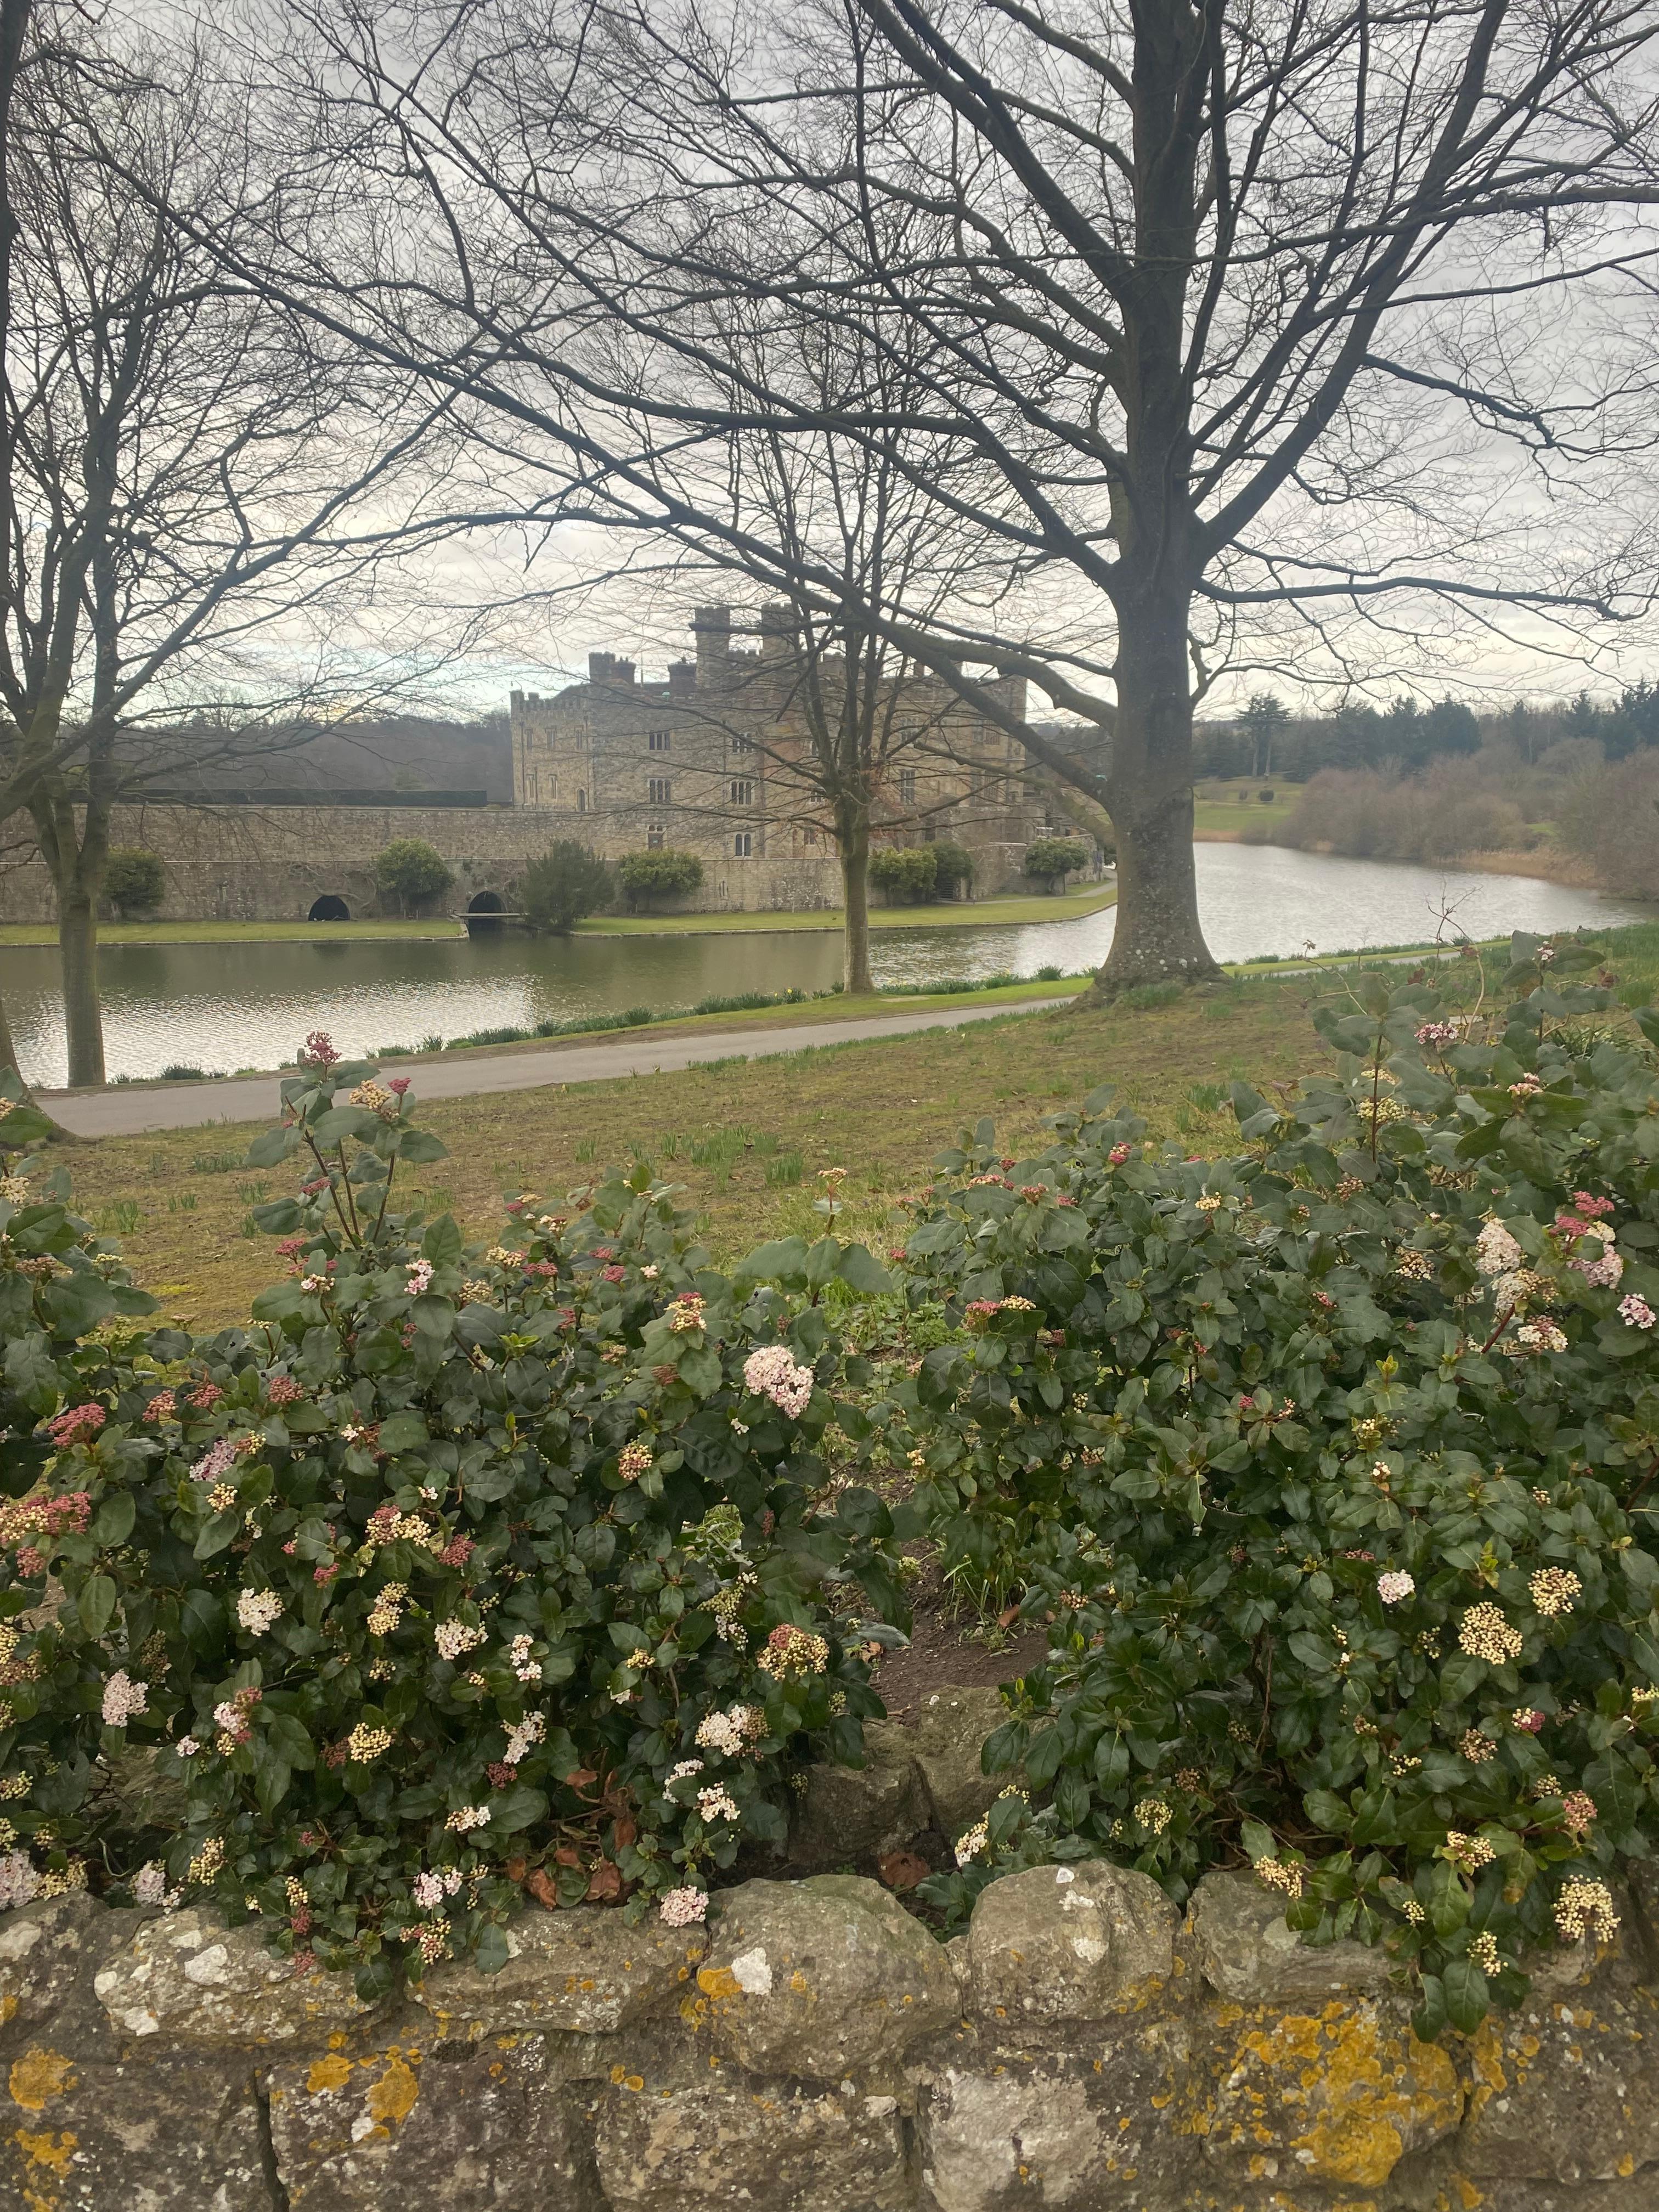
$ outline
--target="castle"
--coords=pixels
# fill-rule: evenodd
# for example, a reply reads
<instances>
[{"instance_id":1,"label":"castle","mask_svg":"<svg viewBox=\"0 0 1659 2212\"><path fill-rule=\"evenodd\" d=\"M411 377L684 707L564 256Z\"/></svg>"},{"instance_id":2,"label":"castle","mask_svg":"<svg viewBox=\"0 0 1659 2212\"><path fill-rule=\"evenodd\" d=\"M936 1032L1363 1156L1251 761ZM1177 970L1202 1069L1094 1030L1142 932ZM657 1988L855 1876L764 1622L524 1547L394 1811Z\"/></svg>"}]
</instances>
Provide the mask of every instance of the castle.
<instances>
[{"instance_id":1,"label":"castle","mask_svg":"<svg viewBox=\"0 0 1659 2212\"><path fill-rule=\"evenodd\" d=\"M751 647L735 642L732 610L712 605L696 613L696 659L673 663L663 681L639 681L635 664L600 651L590 656L588 678L549 698L515 690L511 702L512 804L489 803L483 789L330 791L326 784L137 803L116 810L112 843L154 850L164 863L163 919L340 920L378 912L374 858L393 838L421 837L438 849L457 880L445 903L456 912L511 909L513 883L556 840L575 839L610 860L641 848L692 851L704 864L704 882L684 903L695 908L779 911L839 906L842 886L829 809L806 773L813 726L848 708L843 662L810 651L785 607L762 611ZM869 717L868 735L881 767L874 795L874 842L960 843L972 854L977 896L1021 887L1024 848L1048 828L1051 802L1016 739L969 706L941 678L907 671L850 693ZM56 908L45 865L33 854L0 869L0 921L50 921ZM1024 716L1024 681L997 677L987 686L1013 716ZM276 770L292 779L303 757L283 753Z\"/></svg>"},{"instance_id":2,"label":"castle","mask_svg":"<svg viewBox=\"0 0 1659 2212\"><path fill-rule=\"evenodd\" d=\"M879 762L873 826L876 841L957 842L974 855L975 890L983 895L1018 881L1024 846L1044 829L1048 811L1018 740L966 703L944 679L915 672L885 677L848 702L843 659L814 652L804 641L787 605L763 610L753 649L734 643L732 610L720 605L696 611L696 659L672 663L665 681L640 681L634 663L601 652L590 654L588 678L550 698L514 691L510 720L515 802L611 860L629 850L671 848L695 853L705 865L698 905L780 908L838 905L842 884L830 816L812 760L812 732L854 710L867 716L866 750ZM1024 718L1024 679L997 677L987 686L1012 714Z\"/></svg>"}]
</instances>

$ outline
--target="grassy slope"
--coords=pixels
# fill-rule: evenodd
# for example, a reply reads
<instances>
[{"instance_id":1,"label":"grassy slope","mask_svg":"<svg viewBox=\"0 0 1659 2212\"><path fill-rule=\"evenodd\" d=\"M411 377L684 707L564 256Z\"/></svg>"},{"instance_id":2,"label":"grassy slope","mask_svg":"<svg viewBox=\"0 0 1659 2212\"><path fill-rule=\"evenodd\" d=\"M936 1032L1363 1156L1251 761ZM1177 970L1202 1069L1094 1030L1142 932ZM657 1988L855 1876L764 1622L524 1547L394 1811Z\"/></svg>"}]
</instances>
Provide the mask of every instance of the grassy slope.
<instances>
[{"instance_id":1,"label":"grassy slope","mask_svg":"<svg viewBox=\"0 0 1659 2212\"><path fill-rule=\"evenodd\" d=\"M419 1185L479 1237L494 1232L502 1190L526 1186L556 1199L606 1164L639 1152L690 1193L717 1256L733 1257L763 1237L821 1227L811 1209L817 1170L848 1166L844 1229L883 1247L897 1223L891 1196L926 1183L928 1159L968 1121L991 1113L1010 1149L1018 1149L1049 1114L1108 1079L1160 1137L1183 1136L1195 1152L1230 1144L1235 1124L1208 1090L1198 1103L1189 1094L1243 1075L1261 1086L1291 1080L1321 1063L1324 1051L1308 1020L1316 998L1344 989L1340 976L1252 977L1163 1006L1070 1006L1009 1019L751 1060L732 1059L680 1072L436 1103L420 1117L448 1144L453 1158L420 1173ZM79 1204L125 1245L146 1284L198 1324L215 1325L244 1316L252 1293L281 1271L269 1239L243 1232L247 1207L289 1188L289 1178L241 1167L253 1125L116 1139L69 1152ZM1611 960L1626 985L1659 989L1659 923L1607 933Z\"/></svg>"},{"instance_id":2,"label":"grassy slope","mask_svg":"<svg viewBox=\"0 0 1659 2212\"><path fill-rule=\"evenodd\" d=\"M1291 817L1303 787L1275 779L1263 786L1252 780L1205 779L1197 787L1194 808L1194 831L1199 838L1236 838L1247 825L1279 827ZM1276 793L1272 805L1261 805L1255 793L1265 787Z\"/></svg>"},{"instance_id":3,"label":"grassy slope","mask_svg":"<svg viewBox=\"0 0 1659 2212\"><path fill-rule=\"evenodd\" d=\"M101 944L161 945L198 943L324 942L385 939L454 939L465 936L463 925L446 916L425 920L375 919L319 925L304 921L158 921L102 924L99 932ZM1115 902L1112 887L1094 886L1061 896L1035 896L933 906L874 908L871 915L872 928L960 928L1082 918ZM795 913L749 912L594 917L576 925L575 935L589 936L776 933L781 931L835 932L843 926L838 909ZM0 924L0 949L52 946L58 941L53 924Z\"/></svg>"},{"instance_id":4,"label":"grassy slope","mask_svg":"<svg viewBox=\"0 0 1659 2212\"><path fill-rule=\"evenodd\" d=\"M1065 1008L968 1027L655 1075L435 1103L420 1116L451 1147L452 1158L420 1173L421 1186L477 1236L494 1231L501 1190L525 1185L558 1198L605 1163L640 1150L708 1212L708 1236L717 1254L733 1256L761 1237L812 1227L817 1170L848 1165L848 1222L884 1245L890 1194L926 1182L927 1159L967 1121L992 1112L1011 1142L1099 1082L1110 1079L1165 1133L1191 1123L1196 1144L1220 1137L1184 1100L1193 1085L1248 1071L1255 1080L1292 1076L1318 1055L1297 984L1255 981L1216 995L1148 1010ZM145 1283L200 1325L240 1317L252 1293L281 1271L269 1238L243 1234L247 1207L289 1188L289 1177L240 1166L253 1126L110 1139L70 1154L78 1204L124 1244Z\"/></svg>"}]
</instances>

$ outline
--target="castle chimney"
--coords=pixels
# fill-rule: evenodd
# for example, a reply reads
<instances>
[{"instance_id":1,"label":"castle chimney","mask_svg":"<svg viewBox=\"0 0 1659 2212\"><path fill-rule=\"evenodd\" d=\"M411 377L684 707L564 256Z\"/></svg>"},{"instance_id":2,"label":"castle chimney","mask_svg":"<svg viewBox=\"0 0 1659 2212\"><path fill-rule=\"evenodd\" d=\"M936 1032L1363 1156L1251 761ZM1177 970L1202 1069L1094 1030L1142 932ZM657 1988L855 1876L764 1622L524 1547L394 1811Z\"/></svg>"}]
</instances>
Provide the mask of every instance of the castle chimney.
<instances>
[{"instance_id":1,"label":"castle chimney","mask_svg":"<svg viewBox=\"0 0 1659 2212\"><path fill-rule=\"evenodd\" d=\"M603 684L611 680L615 665L613 656L609 652L591 652L588 657L588 674L590 684Z\"/></svg>"},{"instance_id":2,"label":"castle chimney","mask_svg":"<svg viewBox=\"0 0 1659 2212\"><path fill-rule=\"evenodd\" d=\"M696 661L684 659L669 664L668 678L670 696L673 698L686 698L695 691L697 678L697 666Z\"/></svg>"}]
</instances>

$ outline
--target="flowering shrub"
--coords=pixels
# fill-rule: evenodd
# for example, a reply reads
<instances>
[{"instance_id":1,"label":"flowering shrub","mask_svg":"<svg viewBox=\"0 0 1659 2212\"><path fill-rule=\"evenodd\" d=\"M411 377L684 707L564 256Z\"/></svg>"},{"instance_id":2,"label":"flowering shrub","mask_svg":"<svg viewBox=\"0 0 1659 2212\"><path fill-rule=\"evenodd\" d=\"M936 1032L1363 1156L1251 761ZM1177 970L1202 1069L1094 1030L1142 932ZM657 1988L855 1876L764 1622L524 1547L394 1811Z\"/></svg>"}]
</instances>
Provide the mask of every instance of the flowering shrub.
<instances>
[{"instance_id":1,"label":"flowering shrub","mask_svg":"<svg viewBox=\"0 0 1659 2212\"><path fill-rule=\"evenodd\" d=\"M313 1038L253 1164L298 1167L299 1194L258 1209L289 1272L254 1301L252 1325L200 1340L136 1322L118 1344L85 1328L147 1305L60 1204L0 1211L0 1297L11 1321L7 1368L17 1498L0 1513L0 1896L9 1902L94 1878L150 1903L209 1893L234 1922L254 1913L301 1962L354 1966L366 1996L451 1952L501 1964L503 1921L526 1889L546 1904L614 1898L683 1923L744 1844L782 1836L790 1775L808 1756L860 1759L862 1719L880 1711L865 1656L899 1613L889 1516L868 1492L830 1489L820 1448L844 1358L818 1296L827 1281L874 1288L880 1273L860 1246L771 1247L732 1280L710 1269L665 1188L614 1176L556 1213L522 1194L498 1245L469 1250L453 1220L393 1209L398 1170L443 1152L411 1119L410 1093Z\"/></svg>"},{"instance_id":2,"label":"flowering shrub","mask_svg":"<svg viewBox=\"0 0 1659 2212\"><path fill-rule=\"evenodd\" d=\"M1659 1080L1642 1035L1585 1021L1611 994L1566 981L1583 954L1518 939L1505 1014L1448 1005L1434 978L1365 979L1351 1006L1318 1016L1337 1071L1283 1105L1234 1085L1244 1149L1222 1160L1160 1152L1097 1091L1036 1159L996 1161L988 1124L951 1155L908 1243L913 1297L947 1297L969 1337L932 1351L893 1398L948 1565L1024 1582L1028 1613L1051 1620L1046 1662L1014 1687L1012 1716L987 1747L992 1771L1022 1766L1042 1808L1005 1796L928 1893L953 1911L1011 1863L1099 1850L1146 1869L1178 1899L1206 1867L1251 1861L1308 1942L1383 1941L1420 1978L1419 2033L1474 2027L1492 1999L1519 2001L1526 1948L1612 1926L1615 1869L1659 1841L1658 1375L1650 1317L1659 1299Z\"/></svg>"}]
</instances>

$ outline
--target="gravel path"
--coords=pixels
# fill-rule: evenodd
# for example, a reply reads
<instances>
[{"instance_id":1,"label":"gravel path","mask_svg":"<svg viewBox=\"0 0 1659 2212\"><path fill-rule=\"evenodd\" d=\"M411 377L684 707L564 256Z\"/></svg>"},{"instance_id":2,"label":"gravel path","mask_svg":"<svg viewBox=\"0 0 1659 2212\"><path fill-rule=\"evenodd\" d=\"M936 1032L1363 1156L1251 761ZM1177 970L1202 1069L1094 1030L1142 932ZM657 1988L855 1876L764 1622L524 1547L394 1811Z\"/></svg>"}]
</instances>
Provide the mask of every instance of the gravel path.
<instances>
[{"instance_id":1,"label":"gravel path","mask_svg":"<svg viewBox=\"0 0 1659 2212\"><path fill-rule=\"evenodd\" d=\"M494 1053L480 1051L398 1064L412 1073L422 1102L673 1070L739 1054L750 1058L941 1028L1033 1012L1071 1002L1072 994L1035 1000L803 1024L655 1036L648 1029L599 1042L550 1044L544 1049ZM78 1093L40 1091L40 1101L61 1125L80 1136L98 1137L232 1122L272 1121L280 1111L279 1079L273 1076L228 1079L156 1087L121 1086Z\"/></svg>"}]
</instances>

